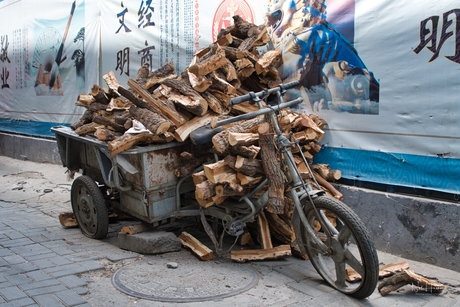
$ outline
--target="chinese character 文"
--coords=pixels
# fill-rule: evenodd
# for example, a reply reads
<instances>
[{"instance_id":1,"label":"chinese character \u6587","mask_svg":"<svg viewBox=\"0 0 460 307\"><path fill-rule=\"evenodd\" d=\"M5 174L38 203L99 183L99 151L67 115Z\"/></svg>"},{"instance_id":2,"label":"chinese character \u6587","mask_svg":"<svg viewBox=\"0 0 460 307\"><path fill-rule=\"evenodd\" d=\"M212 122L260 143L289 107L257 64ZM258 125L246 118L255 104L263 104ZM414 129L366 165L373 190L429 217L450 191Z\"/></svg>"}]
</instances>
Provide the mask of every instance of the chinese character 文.
<instances>
[{"instance_id":1,"label":"chinese character \u6587","mask_svg":"<svg viewBox=\"0 0 460 307\"><path fill-rule=\"evenodd\" d=\"M1 47L0 60L3 62L8 61L6 62L11 63L10 59L8 57L8 48L9 44L8 39L8 35L5 35L1 37Z\"/></svg>"},{"instance_id":2,"label":"chinese character \u6587","mask_svg":"<svg viewBox=\"0 0 460 307\"><path fill-rule=\"evenodd\" d=\"M438 16L432 16L422 21L420 25L420 44L413 50L416 54L420 53L426 46L433 54L429 61L430 62L438 58L441 49L446 41L453 36L455 40L455 54L452 56L446 56L447 59L460 64L460 9L453 9L443 14L442 29L441 31L439 44L437 44L438 28L440 17ZM448 31L449 27L453 25L453 20L449 17L455 18L455 36L453 31ZM431 22L431 28L429 25ZM427 45L431 43L431 46Z\"/></svg>"},{"instance_id":3,"label":"chinese character \u6587","mask_svg":"<svg viewBox=\"0 0 460 307\"><path fill-rule=\"evenodd\" d=\"M128 11L128 9L126 7L123 11L117 14L117 18L119 19L120 26L116 32L114 33L118 34L122 27L124 28L125 32L131 32L131 31L126 25L124 19L125 19L125 15ZM123 2L121 2L121 7L125 7L123 5ZM121 20L120 18L121 16Z\"/></svg>"}]
</instances>

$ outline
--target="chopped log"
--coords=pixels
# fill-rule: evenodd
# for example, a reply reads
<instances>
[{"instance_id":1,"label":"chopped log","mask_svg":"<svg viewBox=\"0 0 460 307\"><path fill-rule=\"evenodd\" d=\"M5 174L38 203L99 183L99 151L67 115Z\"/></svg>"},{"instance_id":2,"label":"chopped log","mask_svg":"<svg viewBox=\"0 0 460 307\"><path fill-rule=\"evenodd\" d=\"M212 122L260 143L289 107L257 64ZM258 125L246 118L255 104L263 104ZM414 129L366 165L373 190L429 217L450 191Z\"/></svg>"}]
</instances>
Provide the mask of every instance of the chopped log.
<instances>
[{"instance_id":1,"label":"chopped log","mask_svg":"<svg viewBox=\"0 0 460 307\"><path fill-rule=\"evenodd\" d=\"M162 84L163 88L169 87L175 90L184 96L189 98L179 98L178 95L172 97L168 97L168 99L173 99L174 102L180 104L181 107L194 114L199 116L205 114L208 108L208 104L204 98L196 91L191 87L185 81L177 79L166 79Z\"/></svg>"},{"instance_id":2,"label":"chopped log","mask_svg":"<svg viewBox=\"0 0 460 307\"><path fill-rule=\"evenodd\" d=\"M232 146L243 145L248 146L257 144L258 142L259 135L255 133L243 133L229 132L228 137L229 144Z\"/></svg>"},{"instance_id":3,"label":"chopped log","mask_svg":"<svg viewBox=\"0 0 460 307\"><path fill-rule=\"evenodd\" d=\"M199 77L189 71L187 71L188 75L188 78L191 84L193 89L201 93L205 91L212 85L212 81L207 78L205 77L207 76L201 76Z\"/></svg>"},{"instance_id":4,"label":"chopped log","mask_svg":"<svg viewBox=\"0 0 460 307\"><path fill-rule=\"evenodd\" d=\"M316 114L310 114L309 116L316 124L320 129L324 129L323 128L328 125L328 123L322 118Z\"/></svg>"},{"instance_id":5,"label":"chopped log","mask_svg":"<svg viewBox=\"0 0 460 307\"><path fill-rule=\"evenodd\" d=\"M208 106L209 108L216 113L220 115L224 115L230 113L231 109L231 106L228 99L222 101L215 96L214 97L213 93L207 90L201 93L202 97L207 100Z\"/></svg>"},{"instance_id":6,"label":"chopped log","mask_svg":"<svg viewBox=\"0 0 460 307\"><path fill-rule=\"evenodd\" d=\"M173 62L169 62L155 71L150 74L149 75L148 79L144 85L143 88L147 90L149 90L155 86L162 83L163 81L167 79L172 78L175 76L176 72Z\"/></svg>"},{"instance_id":7,"label":"chopped log","mask_svg":"<svg viewBox=\"0 0 460 307\"><path fill-rule=\"evenodd\" d=\"M77 99L79 102L85 105L90 105L92 103L96 102L96 100L92 95L84 94L80 94Z\"/></svg>"},{"instance_id":8,"label":"chopped log","mask_svg":"<svg viewBox=\"0 0 460 307\"><path fill-rule=\"evenodd\" d=\"M220 68L225 75L227 81L230 82L236 80L238 80L237 72L236 69L230 60L227 59L227 61L225 65L224 65Z\"/></svg>"},{"instance_id":9,"label":"chopped log","mask_svg":"<svg viewBox=\"0 0 460 307\"><path fill-rule=\"evenodd\" d=\"M216 195L216 191L215 189L216 185L209 180L206 180L196 185L195 194L196 198L203 199L209 199Z\"/></svg>"},{"instance_id":10,"label":"chopped log","mask_svg":"<svg viewBox=\"0 0 460 307\"><path fill-rule=\"evenodd\" d=\"M101 116L94 116L93 121L95 123L96 123L109 127L113 128L116 132L124 133L126 130L123 125L118 124L114 121L113 121L108 118Z\"/></svg>"},{"instance_id":11,"label":"chopped log","mask_svg":"<svg viewBox=\"0 0 460 307\"><path fill-rule=\"evenodd\" d=\"M233 155L238 155L251 159L256 159L260 151L260 147L253 145L249 146L232 146L230 149L230 153L235 154Z\"/></svg>"},{"instance_id":12,"label":"chopped log","mask_svg":"<svg viewBox=\"0 0 460 307\"><path fill-rule=\"evenodd\" d=\"M268 222L264 212L262 210L258 215L257 221L258 229L258 236L259 240L258 240L263 250L264 249L269 249L273 247L272 243L271 238L270 230Z\"/></svg>"},{"instance_id":13,"label":"chopped log","mask_svg":"<svg viewBox=\"0 0 460 307\"><path fill-rule=\"evenodd\" d=\"M91 123L85 124L79 127L75 130L75 133L81 136L84 135L95 132L97 127L101 126L102 125L92 122Z\"/></svg>"},{"instance_id":14,"label":"chopped log","mask_svg":"<svg viewBox=\"0 0 460 307\"><path fill-rule=\"evenodd\" d=\"M198 63L189 66L189 71L194 74L198 77L202 76L207 75L213 71L214 71L225 65L227 63L227 59L226 59L224 50L219 47L218 46L216 53L203 60Z\"/></svg>"},{"instance_id":15,"label":"chopped log","mask_svg":"<svg viewBox=\"0 0 460 307\"><path fill-rule=\"evenodd\" d=\"M217 37L219 38L212 44L196 53L196 57L200 59L204 57L207 53L215 54L216 50L212 51L211 50L212 48L216 49L217 45L220 46L227 46L231 44L233 40L233 36L229 33Z\"/></svg>"},{"instance_id":16,"label":"chopped log","mask_svg":"<svg viewBox=\"0 0 460 307\"><path fill-rule=\"evenodd\" d=\"M232 63L239 59L244 58L246 55L246 53L237 49L237 48L232 47L228 46L223 46L221 47L224 52L225 52L225 56L228 60L232 62Z\"/></svg>"},{"instance_id":17,"label":"chopped log","mask_svg":"<svg viewBox=\"0 0 460 307\"><path fill-rule=\"evenodd\" d=\"M223 160L217 161L219 162L204 165L204 170L207 178L213 183L224 183L226 182L231 183L236 182L236 172L231 169Z\"/></svg>"},{"instance_id":18,"label":"chopped log","mask_svg":"<svg viewBox=\"0 0 460 307\"><path fill-rule=\"evenodd\" d=\"M312 171L313 174L316 180L320 185L325 187L333 196L335 198L341 201L343 200L343 194L339 192L336 188L317 173L314 171Z\"/></svg>"},{"instance_id":19,"label":"chopped log","mask_svg":"<svg viewBox=\"0 0 460 307\"><path fill-rule=\"evenodd\" d=\"M292 141L296 140L300 142L304 141L312 141L319 142L323 139L325 132L320 129L316 127L317 128L303 128L305 129L298 132L293 133L292 137Z\"/></svg>"},{"instance_id":20,"label":"chopped log","mask_svg":"<svg viewBox=\"0 0 460 307\"><path fill-rule=\"evenodd\" d=\"M151 112L150 110L137 107L134 105L132 105L129 110L130 114L137 120L143 124L149 131L156 135L166 131L171 127L170 122L166 120L155 112Z\"/></svg>"},{"instance_id":21,"label":"chopped log","mask_svg":"<svg viewBox=\"0 0 460 307\"><path fill-rule=\"evenodd\" d=\"M242 246L248 245L253 246L254 244L254 242L251 236L250 232L246 232L241 236L239 244Z\"/></svg>"},{"instance_id":22,"label":"chopped log","mask_svg":"<svg viewBox=\"0 0 460 307\"><path fill-rule=\"evenodd\" d=\"M103 77L110 90L118 96L120 96L120 93L118 92L118 88L121 87L121 86L113 71L111 71L104 75Z\"/></svg>"},{"instance_id":23,"label":"chopped log","mask_svg":"<svg viewBox=\"0 0 460 307\"><path fill-rule=\"evenodd\" d=\"M197 239L190 234L186 232L182 232L180 236L178 237L183 245L188 248L189 248L202 260L207 261L212 260L213 256L213 251L203 244Z\"/></svg>"},{"instance_id":24,"label":"chopped log","mask_svg":"<svg viewBox=\"0 0 460 307\"><path fill-rule=\"evenodd\" d=\"M79 120L74 123L70 126L72 130L75 130L80 127L84 125L92 122L93 114L93 112L89 110L86 110Z\"/></svg>"},{"instance_id":25,"label":"chopped log","mask_svg":"<svg viewBox=\"0 0 460 307\"><path fill-rule=\"evenodd\" d=\"M207 180L204 170L201 171L196 173L195 172L192 176L192 179L195 186Z\"/></svg>"},{"instance_id":26,"label":"chopped log","mask_svg":"<svg viewBox=\"0 0 460 307\"><path fill-rule=\"evenodd\" d=\"M291 251L292 255L296 257L297 258L304 260L308 260L309 258L307 254L303 253L300 249L299 245L297 241L293 242L292 242L290 246L291 246Z\"/></svg>"},{"instance_id":27,"label":"chopped log","mask_svg":"<svg viewBox=\"0 0 460 307\"><path fill-rule=\"evenodd\" d=\"M237 262L255 261L272 260L283 258L291 256L291 247L288 245L282 245L268 249L263 249L241 250L231 250L231 259Z\"/></svg>"},{"instance_id":28,"label":"chopped log","mask_svg":"<svg viewBox=\"0 0 460 307\"><path fill-rule=\"evenodd\" d=\"M339 170L332 170L328 164L313 164L312 166L312 170L316 171L319 175L328 181L334 181L339 180L342 176L341 171Z\"/></svg>"},{"instance_id":29,"label":"chopped log","mask_svg":"<svg viewBox=\"0 0 460 307\"><path fill-rule=\"evenodd\" d=\"M96 84L94 84L91 91L91 95L94 97L97 102L104 104L108 104L110 101L110 100L107 94L104 90L100 88L100 86Z\"/></svg>"},{"instance_id":30,"label":"chopped log","mask_svg":"<svg viewBox=\"0 0 460 307\"><path fill-rule=\"evenodd\" d=\"M227 95L236 95L236 88L225 80L219 77L217 73L213 72L208 75L212 83L210 87L210 89L219 91Z\"/></svg>"},{"instance_id":31,"label":"chopped log","mask_svg":"<svg viewBox=\"0 0 460 307\"><path fill-rule=\"evenodd\" d=\"M286 178L280 167L276 154L273 135L272 133L259 134L259 145L261 149L261 153L263 169L268 180L269 190L268 189L269 197L267 207L267 211L277 214L282 214L284 211L284 187L286 180Z\"/></svg>"},{"instance_id":32,"label":"chopped log","mask_svg":"<svg viewBox=\"0 0 460 307\"><path fill-rule=\"evenodd\" d=\"M296 238L294 231L290 225L289 225L282 219L276 214L271 213L267 211L265 214L268 224L270 228L270 233L274 235L274 237L275 237L281 241L286 244L290 244L294 242Z\"/></svg>"},{"instance_id":33,"label":"chopped log","mask_svg":"<svg viewBox=\"0 0 460 307\"><path fill-rule=\"evenodd\" d=\"M215 186L216 195L221 197L226 196L224 197L233 196L242 196L248 193L249 189L242 186L236 183L232 183L230 184L219 184Z\"/></svg>"},{"instance_id":34,"label":"chopped log","mask_svg":"<svg viewBox=\"0 0 460 307\"><path fill-rule=\"evenodd\" d=\"M261 160L255 159L248 159L241 156L236 156L235 170L243 174L250 176L254 176L264 174L263 162Z\"/></svg>"},{"instance_id":35,"label":"chopped log","mask_svg":"<svg viewBox=\"0 0 460 307\"><path fill-rule=\"evenodd\" d=\"M61 225L66 228L71 228L78 227L78 223L73 212L64 212L59 215L59 220Z\"/></svg>"},{"instance_id":36,"label":"chopped log","mask_svg":"<svg viewBox=\"0 0 460 307\"><path fill-rule=\"evenodd\" d=\"M201 199L196 197L196 201L198 202L201 207L206 208L207 208L217 203L212 199L214 198L206 199Z\"/></svg>"},{"instance_id":37,"label":"chopped log","mask_svg":"<svg viewBox=\"0 0 460 307\"><path fill-rule=\"evenodd\" d=\"M409 268L409 264L405 261L398 263L392 263L385 265L380 266L379 269L379 278L382 278L390 276L394 274L395 273L400 272L404 270L408 270Z\"/></svg>"},{"instance_id":38,"label":"chopped log","mask_svg":"<svg viewBox=\"0 0 460 307\"><path fill-rule=\"evenodd\" d=\"M207 112L205 115L201 116L197 116L185 123L175 130L174 135L177 141L182 142L183 142L189 137L191 132L192 132L198 128L205 126L211 122L211 120L217 115L213 112Z\"/></svg>"},{"instance_id":39,"label":"chopped log","mask_svg":"<svg viewBox=\"0 0 460 307\"><path fill-rule=\"evenodd\" d=\"M234 15L233 18L234 22L234 26L227 27L227 28L233 36L235 36L242 39L245 39L258 30L258 26L245 20L239 15Z\"/></svg>"},{"instance_id":40,"label":"chopped log","mask_svg":"<svg viewBox=\"0 0 460 307\"><path fill-rule=\"evenodd\" d=\"M262 28L257 27L253 30L252 35L245 39L243 41L238 47L238 49L243 51L247 50L250 51L255 47L264 45L269 41L269 37L267 33L267 29L264 25Z\"/></svg>"},{"instance_id":41,"label":"chopped log","mask_svg":"<svg viewBox=\"0 0 460 307\"><path fill-rule=\"evenodd\" d=\"M194 155L188 152L183 151L180 155L180 164L182 165L179 169L180 176L177 177L184 177L190 174L198 167L204 162L203 160L198 158Z\"/></svg>"},{"instance_id":42,"label":"chopped log","mask_svg":"<svg viewBox=\"0 0 460 307\"><path fill-rule=\"evenodd\" d=\"M131 95L132 98L126 96L130 92L120 87L119 90L121 94L130 100L139 107L145 108L153 112L160 112L166 117L177 127L179 127L187 121L187 120L174 109L169 106L167 106L160 100L155 98L147 91L138 85L133 79L129 79L128 84L137 94L147 101L147 103L144 103L138 99L134 99L134 95Z\"/></svg>"},{"instance_id":43,"label":"chopped log","mask_svg":"<svg viewBox=\"0 0 460 307\"><path fill-rule=\"evenodd\" d=\"M109 103L106 107L107 112L108 111L123 110L127 110L133 103L129 100L126 98L122 96L120 96L116 98L112 98ZM92 106L95 104L93 103L91 106Z\"/></svg>"},{"instance_id":44,"label":"chopped log","mask_svg":"<svg viewBox=\"0 0 460 307\"><path fill-rule=\"evenodd\" d=\"M154 229L153 226L145 223L140 223L142 224L138 224L127 226L122 227L121 232L125 234L132 235L145 232L151 231Z\"/></svg>"},{"instance_id":45,"label":"chopped log","mask_svg":"<svg viewBox=\"0 0 460 307\"><path fill-rule=\"evenodd\" d=\"M237 173L237 178L242 186L253 186L257 184L262 181L263 177L263 176L254 177L248 176L244 174L240 173Z\"/></svg>"},{"instance_id":46,"label":"chopped log","mask_svg":"<svg viewBox=\"0 0 460 307\"><path fill-rule=\"evenodd\" d=\"M385 265L380 266L379 269L379 277L380 279L386 277L391 276L398 272L402 272L404 270L408 270L409 268L409 264L405 261L398 263L392 263ZM350 282L354 282L358 281L362 279L361 275L354 270L354 269L350 267L345 270L345 276L346 280Z\"/></svg>"},{"instance_id":47,"label":"chopped log","mask_svg":"<svg viewBox=\"0 0 460 307\"><path fill-rule=\"evenodd\" d=\"M94 134L98 140L107 142L115 140L121 134L117 134L113 131L101 126L102 127L97 127L95 132L94 133Z\"/></svg>"},{"instance_id":48,"label":"chopped log","mask_svg":"<svg viewBox=\"0 0 460 307\"><path fill-rule=\"evenodd\" d=\"M137 144L141 143L164 142L164 140L159 136L147 133L140 133L138 134L126 134L108 143L108 148L111 156L113 156L128 149Z\"/></svg>"},{"instance_id":49,"label":"chopped log","mask_svg":"<svg viewBox=\"0 0 460 307\"><path fill-rule=\"evenodd\" d=\"M434 294L438 294L442 293L444 289L444 285L434 280L423 277L410 270L405 270L397 273L392 276L385 279L379 284L378 289L382 296L385 296L391 292L396 290L408 284L412 287L413 291Z\"/></svg>"}]
</instances>

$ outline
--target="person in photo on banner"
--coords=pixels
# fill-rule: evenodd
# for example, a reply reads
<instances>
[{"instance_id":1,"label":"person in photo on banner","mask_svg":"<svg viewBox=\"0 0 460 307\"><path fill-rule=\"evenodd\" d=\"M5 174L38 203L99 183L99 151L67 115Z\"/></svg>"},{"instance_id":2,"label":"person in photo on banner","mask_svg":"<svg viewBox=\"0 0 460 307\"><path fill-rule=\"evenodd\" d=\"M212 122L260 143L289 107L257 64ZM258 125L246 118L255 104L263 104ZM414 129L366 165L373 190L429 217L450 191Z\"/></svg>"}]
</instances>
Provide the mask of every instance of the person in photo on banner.
<instances>
[{"instance_id":1,"label":"person in photo on banner","mask_svg":"<svg viewBox=\"0 0 460 307\"><path fill-rule=\"evenodd\" d=\"M282 51L282 65L279 69L284 82L295 80L300 80L302 85L300 92L306 103L303 107L309 112L316 112L328 110L361 114L379 114L379 84L372 73L368 70L351 43L327 21L327 9L326 0L307 0L303 1L285 0L273 1L269 0L267 16L268 27L274 48Z\"/></svg>"}]
</instances>

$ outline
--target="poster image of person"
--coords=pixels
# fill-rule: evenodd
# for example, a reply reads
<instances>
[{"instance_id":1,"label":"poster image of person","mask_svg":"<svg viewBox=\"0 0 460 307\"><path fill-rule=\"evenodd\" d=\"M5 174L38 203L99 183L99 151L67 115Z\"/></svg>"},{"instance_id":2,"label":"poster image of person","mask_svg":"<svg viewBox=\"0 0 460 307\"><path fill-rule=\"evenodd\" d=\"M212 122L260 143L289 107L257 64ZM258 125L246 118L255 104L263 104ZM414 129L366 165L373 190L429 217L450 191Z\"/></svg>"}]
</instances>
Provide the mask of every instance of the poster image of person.
<instances>
[{"instance_id":1,"label":"poster image of person","mask_svg":"<svg viewBox=\"0 0 460 307\"><path fill-rule=\"evenodd\" d=\"M285 0L273 1L269 0L266 18L270 35L274 48L282 50L282 64L279 70L284 82L300 80L302 85L300 92L306 103L303 107L309 112L318 112L327 110L363 114L379 114L379 84L372 73L367 68L350 41L335 28L327 19L327 9L326 0L309 0L301 1Z\"/></svg>"}]
</instances>

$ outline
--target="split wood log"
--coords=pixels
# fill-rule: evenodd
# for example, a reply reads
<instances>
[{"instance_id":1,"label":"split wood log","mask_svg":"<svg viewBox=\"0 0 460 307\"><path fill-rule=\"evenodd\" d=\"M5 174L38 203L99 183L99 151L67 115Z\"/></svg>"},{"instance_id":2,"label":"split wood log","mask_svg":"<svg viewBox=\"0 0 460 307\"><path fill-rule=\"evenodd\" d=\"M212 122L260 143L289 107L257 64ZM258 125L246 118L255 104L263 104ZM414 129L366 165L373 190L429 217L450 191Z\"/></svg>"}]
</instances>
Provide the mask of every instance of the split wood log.
<instances>
[{"instance_id":1,"label":"split wood log","mask_svg":"<svg viewBox=\"0 0 460 307\"><path fill-rule=\"evenodd\" d=\"M270 228L270 233L275 237L282 242L286 244L290 244L294 242L296 238L295 234L291 226L289 225L282 219L276 214L271 213L267 211L268 212L264 212Z\"/></svg>"},{"instance_id":2,"label":"split wood log","mask_svg":"<svg viewBox=\"0 0 460 307\"><path fill-rule=\"evenodd\" d=\"M78 227L78 223L73 212L64 212L59 215L59 220L61 225L66 228L71 228Z\"/></svg>"},{"instance_id":3,"label":"split wood log","mask_svg":"<svg viewBox=\"0 0 460 307\"><path fill-rule=\"evenodd\" d=\"M254 145L248 146L240 145L242 146L233 146L229 149L231 154L237 155L245 157L249 159L256 159L260 151L260 147Z\"/></svg>"},{"instance_id":4,"label":"split wood log","mask_svg":"<svg viewBox=\"0 0 460 307\"><path fill-rule=\"evenodd\" d=\"M216 184L212 183L210 180L206 180L196 185L195 194L196 198L204 200L205 199L209 199L216 195L216 189L215 191Z\"/></svg>"},{"instance_id":5,"label":"split wood log","mask_svg":"<svg viewBox=\"0 0 460 307\"><path fill-rule=\"evenodd\" d=\"M145 232L151 231L155 228L153 226L145 223L140 223L142 224L138 224L126 226L122 227L121 232L125 234L132 235Z\"/></svg>"},{"instance_id":6,"label":"split wood log","mask_svg":"<svg viewBox=\"0 0 460 307\"><path fill-rule=\"evenodd\" d=\"M86 110L79 120L75 122L70 126L72 130L75 130L85 124L91 123L93 118L93 112L89 110Z\"/></svg>"},{"instance_id":7,"label":"split wood log","mask_svg":"<svg viewBox=\"0 0 460 307\"><path fill-rule=\"evenodd\" d=\"M402 272L403 270L407 270L409 269L409 265L405 260L404 262L396 263L392 263L385 265L380 266L379 269L379 277L380 279L386 277L391 276L398 272ZM356 282L361 280L362 278L360 274L356 272L353 268L350 267L345 270L345 277L347 281L352 282Z\"/></svg>"},{"instance_id":8,"label":"split wood log","mask_svg":"<svg viewBox=\"0 0 460 307\"><path fill-rule=\"evenodd\" d=\"M241 236L240 240L239 245L243 246L248 245L253 246L254 244L254 242L251 236L250 232L246 232Z\"/></svg>"},{"instance_id":9,"label":"split wood log","mask_svg":"<svg viewBox=\"0 0 460 307\"><path fill-rule=\"evenodd\" d=\"M273 247L271 239L270 228L266 217L264 212L262 210L258 215L257 219L258 231L258 240L263 250L264 249L269 249Z\"/></svg>"},{"instance_id":10,"label":"split wood log","mask_svg":"<svg viewBox=\"0 0 460 307\"><path fill-rule=\"evenodd\" d=\"M124 133L126 130L123 125L118 124L114 121L113 121L106 117L102 116L97 116L97 115L93 117L93 122L96 123L109 127L111 127L114 131L122 133Z\"/></svg>"},{"instance_id":11,"label":"split wood log","mask_svg":"<svg viewBox=\"0 0 460 307\"><path fill-rule=\"evenodd\" d=\"M123 95L139 107L145 108L153 112L158 112L163 115L167 118L177 127L179 127L187 121L182 115L178 113L176 109L169 105L167 105L162 101L154 97L147 91L138 85L133 79L129 79L128 84L137 94L148 102L143 102L132 95L130 95L130 92L125 89L121 87L117 90Z\"/></svg>"},{"instance_id":12,"label":"split wood log","mask_svg":"<svg viewBox=\"0 0 460 307\"><path fill-rule=\"evenodd\" d=\"M306 260L310 259L309 258L307 254L302 252L300 249L299 245L297 241L296 241L292 243L291 244L291 251L292 255L299 259Z\"/></svg>"},{"instance_id":13,"label":"split wood log","mask_svg":"<svg viewBox=\"0 0 460 307\"><path fill-rule=\"evenodd\" d=\"M147 129L154 134L158 135L163 132L168 131L171 125L169 121L165 120L164 118L160 116L156 113L144 108L140 108L134 105L132 105L129 110L129 113L137 120L144 125L146 129Z\"/></svg>"},{"instance_id":14,"label":"split wood log","mask_svg":"<svg viewBox=\"0 0 460 307\"><path fill-rule=\"evenodd\" d=\"M206 246L197 239L190 234L186 232L182 232L179 238L181 242L185 247L189 248L202 260L207 261L212 260L213 256L213 251Z\"/></svg>"},{"instance_id":15,"label":"split wood log","mask_svg":"<svg viewBox=\"0 0 460 307\"><path fill-rule=\"evenodd\" d=\"M236 69L231 61L227 59L227 61L225 65L224 65L220 68L225 75L226 80L231 83L232 81L239 80L238 78ZM239 86L235 86L235 84L231 84L236 88L240 87ZM241 83L238 84L241 85Z\"/></svg>"},{"instance_id":16,"label":"split wood log","mask_svg":"<svg viewBox=\"0 0 460 307\"><path fill-rule=\"evenodd\" d=\"M204 170L202 170L202 171L194 173L192 176L192 179L195 186L207 180Z\"/></svg>"},{"instance_id":17,"label":"split wood log","mask_svg":"<svg viewBox=\"0 0 460 307\"><path fill-rule=\"evenodd\" d=\"M161 142L165 141L159 136L148 133L141 133L137 134L126 134L108 143L108 147L111 157L130 148L137 144L144 143Z\"/></svg>"},{"instance_id":18,"label":"split wood log","mask_svg":"<svg viewBox=\"0 0 460 307\"><path fill-rule=\"evenodd\" d=\"M231 110L231 106L228 100L224 100L218 99L211 91L205 90L207 91L202 92L201 95L207 101L208 105L209 108L217 114L222 115L228 114ZM223 98L222 95L221 98Z\"/></svg>"},{"instance_id":19,"label":"split wood log","mask_svg":"<svg viewBox=\"0 0 460 307\"><path fill-rule=\"evenodd\" d=\"M261 182L263 178L263 176L254 177L245 175L241 173L237 173L237 178L242 186L253 186Z\"/></svg>"},{"instance_id":20,"label":"split wood log","mask_svg":"<svg viewBox=\"0 0 460 307\"><path fill-rule=\"evenodd\" d=\"M413 291L434 294L440 294L444 289L444 285L434 280L423 277L410 270L404 270L395 274L385 279L379 284L378 289L382 296L385 296L391 292L396 290L406 285L411 285Z\"/></svg>"},{"instance_id":21,"label":"split wood log","mask_svg":"<svg viewBox=\"0 0 460 307\"><path fill-rule=\"evenodd\" d=\"M279 259L291 256L291 247L288 245L282 245L268 249L263 249L241 250L231 250L231 259L237 262L255 261L270 260Z\"/></svg>"},{"instance_id":22,"label":"split wood log","mask_svg":"<svg viewBox=\"0 0 460 307\"><path fill-rule=\"evenodd\" d=\"M257 60L255 68L258 75L265 73L267 73L269 69L268 70L269 66L277 66L279 62L281 59L281 51L277 49L273 49L275 50L270 50L266 52Z\"/></svg>"},{"instance_id":23,"label":"split wood log","mask_svg":"<svg viewBox=\"0 0 460 307\"><path fill-rule=\"evenodd\" d=\"M242 196L246 194L250 191L250 188L246 188L236 183L233 183L229 184L219 184L215 186L216 195L221 197L238 196Z\"/></svg>"},{"instance_id":24,"label":"split wood log","mask_svg":"<svg viewBox=\"0 0 460 307\"><path fill-rule=\"evenodd\" d=\"M207 112L205 115L201 116L196 116L176 129L174 133L176 140L180 142L184 142L190 135L193 131L201 127L205 126L211 122L213 118L217 116L218 115L213 112Z\"/></svg>"},{"instance_id":25,"label":"split wood log","mask_svg":"<svg viewBox=\"0 0 460 307\"><path fill-rule=\"evenodd\" d=\"M94 133L94 134L98 140L106 142L115 140L118 137L122 135L119 132L118 134L115 132L104 127L100 126L101 127L97 127L95 132Z\"/></svg>"},{"instance_id":26,"label":"split wood log","mask_svg":"<svg viewBox=\"0 0 460 307\"><path fill-rule=\"evenodd\" d=\"M328 123L322 118L316 114L313 113L309 115L309 116L316 124L320 129L324 129L324 127L328 126Z\"/></svg>"},{"instance_id":27,"label":"split wood log","mask_svg":"<svg viewBox=\"0 0 460 307\"><path fill-rule=\"evenodd\" d=\"M98 102L103 104L107 104L111 101L110 100L108 96L108 92L107 94L99 85L95 84L94 84L91 90L91 94L95 99Z\"/></svg>"},{"instance_id":28,"label":"split wood log","mask_svg":"<svg viewBox=\"0 0 460 307\"><path fill-rule=\"evenodd\" d=\"M183 108L191 113L199 116L203 115L207 112L208 108L208 104L204 98L186 82L182 80L176 79L168 79L164 80L162 84L163 88L170 87L182 95L179 95L173 92L170 92L168 98L174 101L174 103L179 104L181 108Z\"/></svg>"},{"instance_id":29,"label":"split wood log","mask_svg":"<svg viewBox=\"0 0 460 307\"><path fill-rule=\"evenodd\" d=\"M216 53L201 61L193 65L188 66L189 71L194 74L198 77L206 75L220 68L226 64L227 63L227 59L226 59L224 50L219 47L218 46Z\"/></svg>"},{"instance_id":30,"label":"split wood log","mask_svg":"<svg viewBox=\"0 0 460 307\"><path fill-rule=\"evenodd\" d=\"M287 179L281 169L276 155L276 151L274 143L274 135L270 133L259 135L259 145L261 149L262 163L265 174L268 179L269 188L268 189L269 200L266 208L270 213L281 214L284 212L284 186Z\"/></svg>"},{"instance_id":31,"label":"split wood log","mask_svg":"<svg viewBox=\"0 0 460 307\"><path fill-rule=\"evenodd\" d=\"M248 159L241 156L237 156L236 159L235 164L234 166L236 171L249 176L263 175L264 174L264 170L262 161L257 159Z\"/></svg>"},{"instance_id":32,"label":"split wood log","mask_svg":"<svg viewBox=\"0 0 460 307\"><path fill-rule=\"evenodd\" d=\"M338 191L335 187L314 171L312 171L313 174L316 180L320 185L325 187L333 196L335 198L341 201L343 200L343 194Z\"/></svg>"},{"instance_id":33,"label":"split wood log","mask_svg":"<svg viewBox=\"0 0 460 307\"><path fill-rule=\"evenodd\" d=\"M180 158L179 158L181 166L178 170L178 174L175 175L178 177L184 177L189 175L190 174L198 167L206 161L206 157L197 158L196 156L188 152L183 151L180 155Z\"/></svg>"},{"instance_id":34,"label":"split wood log","mask_svg":"<svg viewBox=\"0 0 460 307\"><path fill-rule=\"evenodd\" d=\"M79 127L75 130L75 133L81 136L84 135L95 132L97 127L101 126L102 125L92 122L91 123L85 124Z\"/></svg>"},{"instance_id":35,"label":"split wood log","mask_svg":"<svg viewBox=\"0 0 460 307\"><path fill-rule=\"evenodd\" d=\"M173 62L170 62L156 70L150 74L149 73L148 79L144 85L143 86L144 89L149 90L155 86L161 84L164 80L175 77L176 71Z\"/></svg>"},{"instance_id":36,"label":"split wood log","mask_svg":"<svg viewBox=\"0 0 460 307\"><path fill-rule=\"evenodd\" d=\"M92 103L96 102L96 100L92 95L86 94L80 94L77 99L78 101L84 105L90 105Z\"/></svg>"},{"instance_id":37,"label":"split wood log","mask_svg":"<svg viewBox=\"0 0 460 307\"><path fill-rule=\"evenodd\" d=\"M216 184L219 183L233 183L237 180L236 176L236 172L227 165L224 160L217 161L219 162L204 165L204 169L207 179Z\"/></svg>"},{"instance_id":38,"label":"split wood log","mask_svg":"<svg viewBox=\"0 0 460 307\"><path fill-rule=\"evenodd\" d=\"M248 146L257 144L258 142L259 135L256 133L243 133L229 132L228 137L228 141L230 146L234 146L241 145Z\"/></svg>"},{"instance_id":39,"label":"split wood log","mask_svg":"<svg viewBox=\"0 0 460 307\"><path fill-rule=\"evenodd\" d=\"M217 73L213 72L208 75L212 83L210 87L210 89L219 91L227 95L235 95L236 93L236 88L231 84L225 80L219 77Z\"/></svg>"},{"instance_id":40,"label":"split wood log","mask_svg":"<svg viewBox=\"0 0 460 307\"><path fill-rule=\"evenodd\" d=\"M314 164L310 167L322 177L328 181L335 181L340 179L342 175L340 170L332 170L328 164Z\"/></svg>"}]
</instances>

